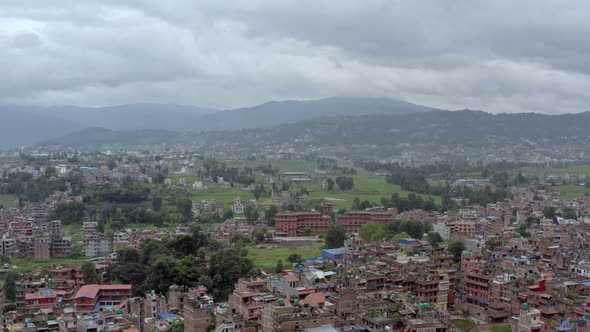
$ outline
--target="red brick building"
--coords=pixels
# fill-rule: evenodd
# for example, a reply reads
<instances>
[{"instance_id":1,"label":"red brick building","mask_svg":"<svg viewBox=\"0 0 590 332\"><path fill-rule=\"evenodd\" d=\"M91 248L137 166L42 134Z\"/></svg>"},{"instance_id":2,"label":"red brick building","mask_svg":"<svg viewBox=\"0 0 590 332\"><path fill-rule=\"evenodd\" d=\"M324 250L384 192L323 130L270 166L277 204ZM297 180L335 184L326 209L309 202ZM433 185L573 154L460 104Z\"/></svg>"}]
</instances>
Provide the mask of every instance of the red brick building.
<instances>
[{"instance_id":1,"label":"red brick building","mask_svg":"<svg viewBox=\"0 0 590 332\"><path fill-rule=\"evenodd\" d=\"M313 233L323 233L327 232L331 220L330 217L319 212L312 211L314 212L283 212L276 215L275 218L276 223L275 227L278 234L284 234L288 236L295 236L304 233L307 228Z\"/></svg>"},{"instance_id":2,"label":"red brick building","mask_svg":"<svg viewBox=\"0 0 590 332\"><path fill-rule=\"evenodd\" d=\"M346 232L352 232L357 233L362 226L368 223L374 222L378 222L389 223L395 219L397 212L395 209L384 211L350 211L343 214L338 215L338 224L342 225L345 228Z\"/></svg>"},{"instance_id":3,"label":"red brick building","mask_svg":"<svg viewBox=\"0 0 590 332\"><path fill-rule=\"evenodd\" d=\"M131 297L131 285L94 285L86 285L81 287L74 298L76 306L76 311L81 312L89 312L98 310L102 308L107 308L116 306L120 304L125 300Z\"/></svg>"}]
</instances>

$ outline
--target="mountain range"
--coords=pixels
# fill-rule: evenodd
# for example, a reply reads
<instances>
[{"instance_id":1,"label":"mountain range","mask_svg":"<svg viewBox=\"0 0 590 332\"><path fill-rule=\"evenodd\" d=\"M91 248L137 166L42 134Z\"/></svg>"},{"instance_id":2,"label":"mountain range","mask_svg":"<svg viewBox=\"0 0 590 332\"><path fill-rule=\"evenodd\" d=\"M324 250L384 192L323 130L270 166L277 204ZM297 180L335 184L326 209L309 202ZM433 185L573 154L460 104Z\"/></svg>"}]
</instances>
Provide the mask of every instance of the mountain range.
<instances>
[{"instance_id":1,"label":"mountain range","mask_svg":"<svg viewBox=\"0 0 590 332\"><path fill-rule=\"evenodd\" d=\"M430 111L434 109L397 100L382 98L366 98L333 97L317 100L295 101L274 101L251 107L228 110L221 110L191 106L164 104L131 104L103 107L84 107L70 106L48 107L17 105L0 105L0 149L28 146L88 128L103 128L108 130L123 131L159 130L180 132L256 128L268 127L320 117L332 117L348 115L377 114L399 115L409 113Z\"/></svg>"}]
</instances>

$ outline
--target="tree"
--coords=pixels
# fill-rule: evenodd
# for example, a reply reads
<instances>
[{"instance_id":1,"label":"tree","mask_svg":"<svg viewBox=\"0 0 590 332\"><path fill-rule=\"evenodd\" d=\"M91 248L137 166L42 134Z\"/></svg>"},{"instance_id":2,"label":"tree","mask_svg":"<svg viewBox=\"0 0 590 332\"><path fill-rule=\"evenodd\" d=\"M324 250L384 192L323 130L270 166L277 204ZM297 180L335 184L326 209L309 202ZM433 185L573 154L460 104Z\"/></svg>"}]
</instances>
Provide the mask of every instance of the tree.
<instances>
[{"instance_id":1,"label":"tree","mask_svg":"<svg viewBox=\"0 0 590 332\"><path fill-rule=\"evenodd\" d=\"M332 191L334 188L334 181L330 176L327 180L327 189L328 191Z\"/></svg>"},{"instance_id":2,"label":"tree","mask_svg":"<svg viewBox=\"0 0 590 332\"><path fill-rule=\"evenodd\" d=\"M258 210L254 207L253 206L248 204L248 205L245 206L244 211L244 215L246 218L247 222L253 222L258 220L259 216Z\"/></svg>"},{"instance_id":3,"label":"tree","mask_svg":"<svg viewBox=\"0 0 590 332\"><path fill-rule=\"evenodd\" d=\"M86 285L93 284L97 284L99 283L99 279L94 263L93 263L89 261L85 261L81 266L81 271L84 277L84 282Z\"/></svg>"},{"instance_id":4,"label":"tree","mask_svg":"<svg viewBox=\"0 0 590 332\"><path fill-rule=\"evenodd\" d=\"M335 225L331 225L328 230L324 238L325 244L325 248L329 249L342 247L346 238L346 234L343 226L337 224Z\"/></svg>"},{"instance_id":5,"label":"tree","mask_svg":"<svg viewBox=\"0 0 590 332\"><path fill-rule=\"evenodd\" d=\"M265 218L268 222L269 227L270 226L274 226L275 224L275 217L278 212L278 209L276 205L271 205L265 212Z\"/></svg>"},{"instance_id":6,"label":"tree","mask_svg":"<svg viewBox=\"0 0 590 332\"><path fill-rule=\"evenodd\" d=\"M371 222L373 223L368 223L362 226L359 231L359 234L366 243L370 243L382 239L386 233L385 232L385 224L380 222Z\"/></svg>"},{"instance_id":7,"label":"tree","mask_svg":"<svg viewBox=\"0 0 590 332\"><path fill-rule=\"evenodd\" d=\"M341 190L352 190L354 187L354 182L352 177L346 176L338 176L335 181L338 186Z\"/></svg>"},{"instance_id":8,"label":"tree","mask_svg":"<svg viewBox=\"0 0 590 332\"><path fill-rule=\"evenodd\" d=\"M552 206L548 206L543 209L543 214L545 218L550 219L555 219L556 209L556 208Z\"/></svg>"},{"instance_id":9,"label":"tree","mask_svg":"<svg viewBox=\"0 0 590 332\"><path fill-rule=\"evenodd\" d=\"M465 245L463 241L455 240L449 242L447 248L448 251L453 255L453 259L455 263L460 262L461 260L462 253L465 249Z\"/></svg>"},{"instance_id":10,"label":"tree","mask_svg":"<svg viewBox=\"0 0 590 332\"><path fill-rule=\"evenodd\" d=\"M172 325L169 331L170 332L184 332L184 322L181 320L176 320Z\"/></svg>"},{"instance_id":11,"label":"tree","mask_svg":"<svg viewBox=\"0 0 590 332\"><path fill-rule=\"evenodd\" d=\"M574 208L570 207L565 207L562 212L562 214L561 216L566 219L576 219L576 211Z\"/></svg>"},{"instance_id":12,"label":"tree","mask_svg":"<svg viewBox=\"0 0 590 332\"><path fill-rule=\"evenodd\" d=\"M283 263L281 259L280 258L277 262L275 269L275 272L278 273L282 272L284 269Z\"/></svg>"},{"instance_id":13,"label":"tree","mask_svg":"<svg viewBox=\"0 0 590 332\"><path fill-rule=\"evenodd\" d=\"M443 242L442 236L437 232L429 232L427 236L427 240L431 245L433 248L437 248L441 242Z\"/></svg>"},{"instance_id":14,"label":"tree","mask_svg":"<svg viewBox=\"0 0 590 332\"><path fill-rule=\"evenodd\" d=\"M162 198L158 196L154 196L152 199L152 208L156 211L160 211L162 207Z\"/></svg>"},{"instance_id":15,"label":"tree","mask_svg":"<svg viewBox=\"0 0 590 332\"><path fill-rule=\"evenodd\" d=\"M288 260L289 262L294 263L298 263L302 261L302 256L296 253L292 253L294 254L289 255Z\"/></svg>"},{"instance_id":16,"label":"tree","mask_svg":"<svg viewBox=\"0 0 590 332\"><path fill-rule=\"evenodd\" d=\"M5 283L4 288L6 300L9 302L15 302L16 300L16 284L15 286L17 275L16 277L16 273L12 270L9 270L9 271L5 280Z\"/></svg>"}]
</instances>

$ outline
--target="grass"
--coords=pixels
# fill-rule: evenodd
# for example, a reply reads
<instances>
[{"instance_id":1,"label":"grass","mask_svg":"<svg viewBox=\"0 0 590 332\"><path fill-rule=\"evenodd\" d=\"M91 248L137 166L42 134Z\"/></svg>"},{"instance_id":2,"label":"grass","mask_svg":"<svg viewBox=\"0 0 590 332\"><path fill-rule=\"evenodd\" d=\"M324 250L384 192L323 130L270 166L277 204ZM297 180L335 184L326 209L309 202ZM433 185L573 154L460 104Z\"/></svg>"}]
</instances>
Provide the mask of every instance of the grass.
<instances>
[{"instance_id":1,"label":"grass","mask_svg":"<svg viewBox=\"0 0 590 332\"><path fill-rule=\"evenodd\" d=\"M562 185L548 188L560 192L560 198L568 200L576 199L584 197L588 193L590 192L590 188L573 184L568 184L566 185Z\"/></svg>"},{"instance_id":2,"label":"grass","mask_svg":"<svg viewBox=\"0 0 590 332\"><path fill-rule=\"evenodd\" d=\"M61 258L59 259L53 258L49 261L45 262L36 262L31 256L26 258L15 258L11 259L11 265L16 266L13 270L18 273L25 274L34 272L41 268L54 266L58 265L73 264L81 264L88 258Z\"/></svg>"},{"instance_id":3,"label":"grass","mask_svg":"<svg viewBox=\"0 0 590 332\"><path fill-rule=\"evenodd\" d=\"M287 259L290 255L295 253L300 255L304 259L305 259L322 255L322 248L320 242L310 247L304 248L294 249L282 247L279 248L263 249L248 247L248 255L254 262L258 266L263 269L274 268L278 260L281 259L286 267L289 263Z\"/></svg>"},{"instance_id":4,"label":"grass","mask_svg":"<svg viewBox=\"0 0 590 332\"><path fill-rule=\"evenodd\" d=\"M462 332L466 332L475 327L475 324L472 322L468 320L460 320L456 319L458 320L451 320L451 322L458 330Z\"/></svg>"},{"instance_id":5,"label":"grass","mask_svg":"<svg viewBox=\"0 0 590 332\"><path fill-rule=\"evenodd\" d=\"M314 199L335 198L334 204L336 209L351 209L354 199L358 197L362 201L366 200L379 204L382 197L389 198L394 193L398 193L402 196L406 196L411 192L403 190L400 186L388 183L383 178L373 177L374 173L360 168L356 168L357 174L353 175L355 186L352 191L328 191L321 186L322 181L330 177L334 179L341 174L336 171L329 171L325 174L315 172L318 168L315 162L300 160L264 160L235 162L225 161L229 166L254 168L258 166L271 164L274 169L278 169L282 177L285 172L301 171L306 172L312 181L296 185L296 187L304 187L310 191L310 197ZM178 188L179 178L186 178L188 184L185 188L190 194L190 198L196 201L216 199L224 204L226 208L230 208L234 198L240 197L244 202L254 198L253 194L240 188L238 183L234 188L224 188L216 183L206 181L202 183L209 188L205 190L192 190L192 183L199 180L193 169L184 174L179 174L177 170L173 170L168 176L172 181L173 187ZM266 207L274 203L266 196L258 200L259 207ZM267 188L270 186L263 176L257 175L257 180L263 182ZM436 203L440 203L440 197L432 196ZM429 195L420 195L425 198ZM278 179L279 175L273 178Z\"/></svg>"},{"instance_id":6,"label":"grass","mask_svg":"<svg viewBox=\"0 0 590 332\"><path fill-rule=\"evenodd\" d=\"M590 165L578 165L576 166L572 166L560 168L548 167L550 168L540 167L523 167L519 169L519 170L526 175L559 175L564 173L568 173L572 175L579 175L583 174L590 175Z\"/></svg>"},{"instance_id":7,"label":"grass","mask_svg":"<svg viewBox=\"0 0 590 332\"><path fill-rule=\"evenodd\" d=\"M511 327L509 324L505 324L503 325L495 325L491 328L491 332L511 332Z\"/></svg>"},{"instance_id":8,"label":"grass","mask_svg":"<svg viewBox=\"0 0 590 332\"><path fill-rule=\"evenodd\" d=\"M5 195L0 195L0 205L4 205L3 206L8 208L11 207L15 207L15 201L19 199L16 196L8 194L3 194Z\"/></svg>"}]
</instances>

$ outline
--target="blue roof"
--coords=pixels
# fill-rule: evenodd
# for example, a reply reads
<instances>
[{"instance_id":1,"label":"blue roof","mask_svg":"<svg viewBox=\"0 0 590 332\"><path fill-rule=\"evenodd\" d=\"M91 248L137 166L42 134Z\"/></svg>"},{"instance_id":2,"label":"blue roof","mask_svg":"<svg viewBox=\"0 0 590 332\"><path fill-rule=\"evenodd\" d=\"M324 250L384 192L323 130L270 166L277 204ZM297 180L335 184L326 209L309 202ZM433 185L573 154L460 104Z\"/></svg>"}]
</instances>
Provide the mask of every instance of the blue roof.
<instances>
[{"instance_id":1,"label":"blue roof","mask_svg":"<svg viewBox=\"0 0 590 332\"><path fill-rule=\"evenodd\" d=\"M487 219L494 220L496 220L500 218L496 216L495 216L487 216Z\"/></svg>"},{"instance_id":2,"label":"blue roof","mask_svg":"<svg viewBox=\"0 0 590 332\"><path fill-rule=\"evenodd\" d=\"M588 281L586 281L582 282L583 285L589 287L590 287L590 280Z\"/></svg>"},{"instance_id":3,"label":"blue roof","mask_svg":"<svg viewBox=\"0 0 590 332\"><path fill-rule=\"evenodd\" d=\"M158 319L165 319L167 320L176 318L174 317L176 316L172 313L168 312L166 313L158 313Z\"/></svg>"},{"instance_id":4,"label":"blue roof","mask_svg":"<svg viewBox=\"0 0 590 332\"><path fill-rule=\"evenodd\" d=\"M342 248L326 249L323 250L324 253L327 253L333 255L339 255L347 253L349 250L349 248L343 247Z\"/></svg>"}]
</instances>

